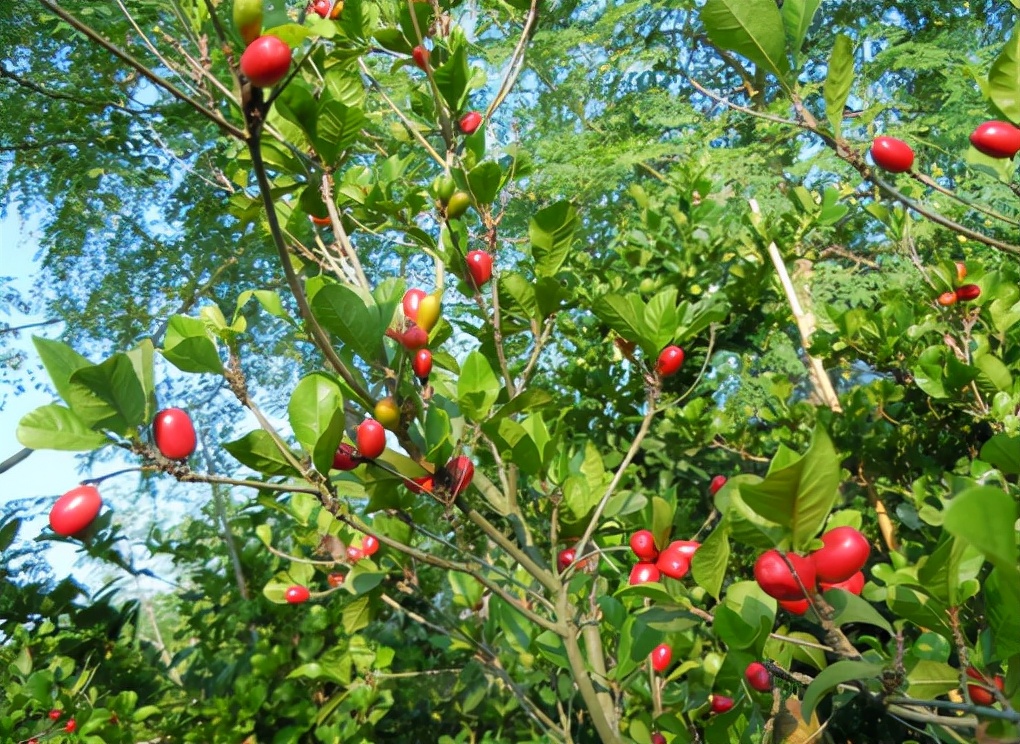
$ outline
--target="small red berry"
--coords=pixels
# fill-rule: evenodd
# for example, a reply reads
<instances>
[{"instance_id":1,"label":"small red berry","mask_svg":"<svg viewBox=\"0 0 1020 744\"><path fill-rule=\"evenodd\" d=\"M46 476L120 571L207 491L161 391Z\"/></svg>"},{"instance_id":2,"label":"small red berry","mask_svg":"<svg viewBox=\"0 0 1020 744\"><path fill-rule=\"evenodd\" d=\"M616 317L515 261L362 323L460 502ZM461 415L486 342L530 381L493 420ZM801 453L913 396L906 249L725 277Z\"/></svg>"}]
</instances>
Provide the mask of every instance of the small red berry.
<instances>
[{"instance_id":1,"label":"small red berry","mask_svg":"<svg viewBox=\"0 0 1020 744\"><path fill-rule=\"evenodd\" d=\"M351 564L356 563L366 557L366 555L363 549L355 546L348 546L346 551L347 559Z\"/></svg>"},{"instance_id":2,"label":"small red berry","mask_svg":"<svg viewBox=\"0 0 1020 744\"><path fill-rule=\"evenodd\" d=\"M461 132L467 135L471 135L478 129L482 122L483 118L479 112L472 111L463 115L458 122L458 126Z\"/></svg>"},{"instance_id":3,"label":"small red berry","mask_svg":"<svg viewBox=\"0 0 1020 744\"><path fill-rule=\"evenodd\" d=\"M86 529L97 517L102 507L102 500L97 488L90 485L82 485L70 490L61 496L52 506L49 516L49 523L54 532L63 536L73 536Z\"/></svg>"},{"instance_id":4,"label":"small red berry","mask_svg":"<svg viewBox=\"0 0 1020 744\"><path fill-rule=\"evenodd\" d=\"M313 5L312 11L324 19L328 17L331 7L330 0L316 0Z\"/></svg>"},{"instance_id":5,"label":"small red berry","mask_svg":"<svg viewBox=\"0 0 1020 744\"><path fill-rule=\"evenodd\" d=\"M77 727L75 718L69 719L64 727L65 732L70 733L75 732Z\"/></svg>"},{"instance_id":6,"label":"small red berry","mask_svg":"<svg viewBox=\"0 0 1020 744\"><path fill-rule=\"evenodd\" d=\"M285 599L287 603L294 604L300 604L306 602L310 597L310 592L307 587L298 585L288 587L285 593Z\"/></svg>"},{"instance_id":7,"label":"small red berry","mask_svg":"<svg viewBox=\"0 0 1020 744\"><path fill-rule=\"evenodd\" d=\"M657 360L655 369L657 374L663 378L669 377L677 373L680 369L684 361L685 356L683 351L679 346L671 345L663 349Z\"/></svg>"},{"instance_id":8,"label":"small red berry","mask_svg":"<svg viewBox=\"0 0 1020 744\"><path fill-rule=\"evenodd\" d=\"M734 700L729 697L721 695L711 695L711 709L713 714L722 714L732 709L734 705Z\"/></svg>"},{"instance_id":9,"label":"small red berry","mask_svg":"<svg viewBox=\"0 0 1020 744\"><path fill-rule=\"evenodd\" d=\"M415 65L420 69L424 71L427 70L429 63L430 53L428 49L423 46L419 45L413 48L412 53L412 57Z\"/></svg>"},{"instance_id":10,"label":"small red berry","mask_svg":"<svg viewBox=\"0 0 1020 744\"><path fill-rule=\"evenodd\" d=\"M492 255L482 250L473 250L468 253L466 257L467 266L474 286L479 289L491 279L492 273L493 259Z\"/></svg>"},{"instance_id":11,"label":"small red berry","mask_svg":"<svg viewBox=\"0 0 1020 744\"><path fill-rule=\"evenodd\" d=\"M936 302L941 306L946 307L954 305L957 301L957 294L953 291L948 291L939 295Z\"/></svg>"},{"instance_id":12,"label":"small red berry","mask_svg":"<svg viewBox=\"0 0 1020 744\"><path fill-rule=\"evenodd\" d=\"M899 173L909 171L914 163L914 154L911 148L903 141L896 138L885 136L880 136L875 138L870 151L873 160L877 166L891 173Z\"/></svg>"},{"instance_id":13,"label":"small red berry","mask_svg":"<svg viewBox=\"0 0 1020 744\"><path fill-rule=\"evenodd\" d=\"M450 461L446 467L446 471L449 478L451 492L455 496L460 495L472 482L474 475L474 466L470 458L463 456L459 456Z\"/></svg>"},{"instance_id":14,"label":"small red berry","mask_svg":"<svg viewBox=\"0 0 1020 744\"><path fill-rule=\"evenodd\" d=\"M977 299L981 293L980 287L975 284L965 284L956 289L956 294L958 301L969 301Z\"/></svg>"},{"instance_id":15,"label":"small red berry","mask_svg":"<svg viewBox=\"0 0 1020 744\"><path fill-rule=\"evenodd\" d=\"M756 661L749 664L745 671L745 678L752 689L761 692L769 692L772 688L772 679L770 674L764 665Z\"/></svg>"},{"instance_id":16,"label":"small red berry","mask_svg":"<svg viewBox=\"0 0 1020 744\"><path fill-rule=\"evenodd\" d=\"M959 261L954 263L957 271L957 283L962 282L967 275L967 269L965 263Z\"/></svg>"},{"instance_id":17,"label":"small red berry","mask_svg":"<svg viewBox=\"0 0 1020 744\"><path fill-rule=\"evenodd\" d=\"M370 459L374 459L380 456L385 450L385 429L379 422L373 419L367 419L357 427L356 440L361 456Z\"/></svg>"},{"instance_id":18,"label":"small red berry","mask_svg":"<svg viewBox=\"0 0 1020 744\"><path fill-rule=\"evenodd\" d=\"M361 459L353 446L347 443L340 443L334 456L332 466L335 469L343 471L350 471L361 465Z\"/></svg>"},{"instance_id":19,"label":"small red berry","mask_svg":"<svg viewBox=\"0 0 1020 744\"><path fill-rule=\"evenodd\" d=\"M62 711L58 709L53 709L49 711L48 716L50 720L55 721L59 720L62 716Z\"/></svg>"},{"instance_id":20,"label":"small red berry","mask_svg":"<svg viewBox=\"0 0 1020 744\"><path fill-rule=\"evenodd\" d=\"M672 648L667 644L660 644L652 651L650 656L652 667L656 672L661 673L667 670L672 660Z\"/></svg>"},{"instance_id":21,"label":"small red berry","mask_svg":"<svg viewBox=\"0 0 1020 744\"><path fill-rule=\"evenodd\" d=\"M557 559L558 570L562 572L574 562L576 558L576 551L572 548L568 548L559 552Z\"/></svg>"},{"instance_id":22,"label":"small red berry","mask_svg":"<svg viewBox=\"0 0 1020 744\"><path fill-rule=\"evenodd\" d=\"M240 59L240 70L251 82L256 87L266 88L274 86L285 78L291 65L291 50L287 43L275 36L265 35L254 40L243 52Z\"/></svg>"},{"instance_id":23,"label":"small red berry","mask_svg":"<svg viewBox=\"0 0 1020 744\"><path fill-rule=\"evenodd\" d=\"M331 587L336 588L342 585L346 576L342 573L338 572L333 572L328 575L327 580Z\"/></svg>"},{"instance_id":24,"label":"small red berry","mask_svg":"<svg viewBox=\"0 0 1020 744\"><path fill-rule=\"evenodd\" d=\"M415 375L423 385L427 382L432 369L433 360L431 351L427 349L419 349L416 353L412 363L412 368Z\"/></svg>"},{"instance_id":25,"label":"small red berry","mask_svg":"<svg viewBox=\"0 0 1020 744\"><path fill-rule=\"evenodd\" d=\"M362 542L362 549L366 556L372 556L377 552L380 546L378 538L372 535L367 535Z\"/></svg>"},{"instance_id":26,"label":"small red berry","mask_svg":"<svg viewBox=\"0 0 1020 744\"><path fill-rule=\"evenodd\" d=\"M778 600L778 604L784 609L792 614L800 616L805 615L810 607L810 602L806 599L801 599L797 600Z\"/></svg>"},{"instance_id":27,"label":"small red berry","mask_svg":"<svg viewBox=\"0 0 1020 744\"><path fill-rule=\"evenodd\" d=\"M648 530L640 530L631 535L629 542L631 549L639 560L645 562L653 562L657 559L659 552L655 545L655 540L653 534Z\"/></svg>"},{"instance_id":28,"label":"small red berry","mask_svg":"<svg viewBox=\"0 0 1020 744\"><path fill-rule=\"evenodd\" d=\"M399 338L399 342L407 351L417 351L428 345L428 334L423 328L413 323Z\"/></svg>"},{"instance_id":29,"label":"small red berry","mask_svg":"<svg viewBox=\"0 0 1020 744\"><path fill-rule=\"evenodd\" d=\"M654 732L651 737L651 744L667 744L667 741L664 735L658 732Z\"/></svg>"},{"instance_id":30,"label":"small red berry","mask_svg":"<svg viewBox=\"0 0 1020 744\"><path fill-rule=\"evenodd\" d=\"M426 292L417 288L408 289L402 300L402 305L404 312L406 318L414 323L417 320L420 303L423 298L427 296Z\"/></svg>"},{"instance_id":31,"label":"small red berry","mask_svg":"<svg viewBox=\"0 0 1020 744\"><path fill-rule=\"evenodd\" d=\"M633 566L632 570L629 577L629 585L636 585L653 582L658 582L660 578L660 572L654 563L640 562Z\"/></svg>"},{"instance_id":32,"label":"small red berry","mask_svg":"<svg viewBox=\"0 0 1020 744\"><path fill-rule=\"evenodd\" d=\"M172 460L185 460L195 451L197 439L195 430L191 419L187 412L179 408L168 408L157 413L154 418L152 426L153 440L156 446L163 455Z\"/></svg>"},{"instance_id":33,"label":"small red berry","mask_svg":"<svg viewBox=\"0 0 1020 744\"><path fill-rule=\"evenodd\" d=\"M727 480L726 476L720 475L715 475L712 479L709 485L709 494L714 496L725 484Z\"/></svg>"},{"instance_id":34,"label":"small red berry","mask_svg":"<svg viewBox=\"0 0 1020 744\"><path fill-rule=\"evenodd\" d=\"M434 477L431 475L422 475L404 483L412 493L432 493L434 489Z\"/></svg>"}]
</instances>

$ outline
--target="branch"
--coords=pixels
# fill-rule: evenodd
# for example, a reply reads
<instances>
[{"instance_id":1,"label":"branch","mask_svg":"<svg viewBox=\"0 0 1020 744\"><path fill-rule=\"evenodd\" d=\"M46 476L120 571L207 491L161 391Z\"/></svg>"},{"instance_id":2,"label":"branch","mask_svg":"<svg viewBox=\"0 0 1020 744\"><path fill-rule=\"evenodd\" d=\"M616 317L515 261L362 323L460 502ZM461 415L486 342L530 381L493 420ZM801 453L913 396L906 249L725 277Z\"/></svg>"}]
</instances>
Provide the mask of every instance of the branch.
<instances>
[{"instance_id":1,"label":"branch","mask_svg":"<svg viewBox=\"0 0 1020 744\"><path fill-rule=\"evenodd\" d=\"M381 86L372 76L363 59L359 58L359 67L370 84L396 114L410 134L417 140L440 166L445 170L447 166L446 162L429 143L414 124L409 120L383 90ZM412 18L416 17L412 11Z\"/></svg>"},{"instance_id":2,"label":"branch","mask_svg":"<svg viewBox=\"0 0 1020 744\"><path fill-rule=\"evenodd\" d=\"M512 89L523 68L527 44L534 32L538 17L538 0L531 0L531 5L527 15L521 36L515 48L506 74L495 96L485 112L482 121L488 121L502 103Z\"/></svg>"},{"instance_id":3,"label":"branch","mask_svg":"<svg viewBox=\"0 0 1020 744\"><path fill-rule=\"evenodd\" d=\"M220 114L208 108L160 76L156 74L132 56L103 37L97 32L57 5L51 0L38 0L42 5L84 35L136 70L140 74L154 84L163 89L182 102L189 105L230 135L238 139L245 139L245 132L224 119Z\"/></svg>"}]
</instances>

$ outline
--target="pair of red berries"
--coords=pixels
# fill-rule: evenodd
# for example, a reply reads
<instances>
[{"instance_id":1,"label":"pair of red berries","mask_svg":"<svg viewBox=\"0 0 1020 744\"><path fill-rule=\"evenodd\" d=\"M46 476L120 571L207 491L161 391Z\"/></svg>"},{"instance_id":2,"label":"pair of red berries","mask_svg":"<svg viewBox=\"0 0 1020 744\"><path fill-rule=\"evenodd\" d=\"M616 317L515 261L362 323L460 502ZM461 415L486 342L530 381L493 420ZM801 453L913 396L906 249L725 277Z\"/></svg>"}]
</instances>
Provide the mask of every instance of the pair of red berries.
<instances>
[{"instance_id":1,"label":"pair of red berries","mask_svg":"<svg viewBox=\"0 0 1020 744\"><path fill-rule=\"evenodd\" d=\"M686 540L673 541L661 552L657 549L653 534L648 530L641 530L630 536L629 545L639 561L632 569L628 583L635 585L659 581L662 575L681 580L689 571L691 560L700 543Z\"/></svg>"},{"instance_id":2,"label":"pair of red berries","mask_svg":"<svg viewBox=\"0 0 1020 744\"><path fill-rule=\"evenodd\" d=\"M765 593L782 602L802 602L808 602L804 592L812 593L820 580L823 589L833 588L844 582L849 582L866 564L870 551L870 546L863 534L848 525L828 530L822 537L823 547L806 557L791 553L786 553L786 559L776 550L767 551L757 558L754 568L755 579ZM790 565L795 570L796 578L790 569Z\"/></svg>"},{"instance_id":3,"label":"pair of red berries","mask_svg":"<svg viewBox=\"0 0 1020 744\"><path fill-rule=\"evenodd\" d=\"M975 284L966 284L959 287L954 291L946 292L940 295L937 300L938 304L942 306L949 306L953 305L957 302L971 301L977 299L981 293L980 287Z\"/></svg>"},{"instance_id":4,"label":"pair of red berries","mask_svg":"<svg viewBox=\"0 0 1020 744\"><path fill-rule=\"evenodd\" d=\"M995 703L996 697L994 693L987 684L988 678L974 667L970 665L966 672L968 677L977 681L981 684L968 684L967 689L969 697L974 704L984 706L989 706ZM991 680L1000 693L1005 689L1003 676L997 675Z\"/></svg>"},{"instance_id":5,"label":"pair of red berries","mask_svg":"<svg viewBox=\"0 0 1020 744\"><path fill-rule=\"evenodd\" d=\"M988 121L978 126L969 137L970 143L980 152L993 158L1012 159L1020 150L1020 129L1010 123L1001 121ZM914 153L907 143L897 138L885 136L875 137L870 150L871 156L877 166L891 173L907 172L912 168L914 161Z\"/></svg>"},{"instance_id":6,"label":"pair of red berries","mask_svg":"<svg viewBox=\"0 0 1020 744\"><path fill-rule=\"evenodd\" d=\"M323 18L330 18L334 19L338 17L343 8L344 2L337 2L335 5L328 0L315 0L311 6L311 11Z\"/></svg>"}]
</instances>

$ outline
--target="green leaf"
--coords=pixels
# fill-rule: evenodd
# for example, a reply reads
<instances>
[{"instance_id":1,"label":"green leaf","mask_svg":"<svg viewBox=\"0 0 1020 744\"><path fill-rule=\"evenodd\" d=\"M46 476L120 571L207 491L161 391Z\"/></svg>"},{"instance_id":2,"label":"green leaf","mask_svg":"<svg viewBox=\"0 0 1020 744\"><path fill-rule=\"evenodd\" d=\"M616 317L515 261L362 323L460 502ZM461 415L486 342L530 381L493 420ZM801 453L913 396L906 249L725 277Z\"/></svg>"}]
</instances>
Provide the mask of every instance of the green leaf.
<instances>
[{"instance_id":1,"label":"green leaf","mask_svg":"<svg viewBox=\"0 0 1020 744\"><path fill-rule=\"evenodd\" d=\"M782 18L790 44L795 67L799 66L800 52L816 12L821 4L821 0L786 0L782 5Z\"/></svg>"},{"instance_id":2,"label":"green leaf","mask_svg":"<svg viewBox=\"0 0 1020 744\"><path fill-rule=\"evenodd\" d=\"M860 597L841 589L832 589L824 593L824 598L835 610L833 621L838 627L850 623L864 623L884 629L890 634L894 634L893 628L883 616L868 602Z\"/></svg>"},{"instance_id":3,"label":"green leaf","mask_svg":"<svg viewBox=\"0 0 1020 744\"><path fill-rule=\"evenodd\" d=\"M763 648L773 627L778 606L776 600L766 595L754 581L742 581L730 585L722 602L716 609L713 629L728 647L740 649L754 649L756 654Z\"/></svg>"},{"instance_id":4,"label":"green leaf","mask_svg":"<svg viewBox=\"0 0 1020 744\"><path fill-rule=\"evenodd\" d=\"M23 521L19 518L10 517L8 521L0 522L0 553L7 550L13 542Z\"/></svg>"},{"instance_id":5,"label":"green leaf","mask_svg":"<svg viewBox=\"0 0 1020 744\"><path fill-rule=\"evenodd\" d=\"M679 322L677 310L677 290L674 286L663 291L651 298L645 307L643 315L644 324L651 336L656 349L662 349L670 343L676 333Z\"/></svg>"},{"instance_id":6,"label":"green leaf","mask_svg":"<svg viewBox=\"0 0 1020 744\"><path fill-rule=\"evenodd\" d=\"M501 306L505 306L505 310L513 314L518 314L528 318L540 319L534 285L522 275L516 272L502 272L499 277L498 283Z\"/></svg>"},{"instance_id":7,"label":"green leaf","mask_svg":"<svg viewBox=\"0 0 1020 744\"><path fill-rule=\"evenodd\" d=\"M839 494L840 460L826 432L819 426L806 453L795 461L778 470L770 471L764 480L757 484L739 483L740 497L753 510L766 519L789 528L794 550L801 550L817 535Z\"/></svg>"},{"instance_id":8,"label":"green leaf","mask_svg":"<svg viewBox=\"0 0 1020 744\"><path fill-rule=\"evenodd\" d=\"M223 366L219 356L216 344L204 322L196 318L176 314L170 319L164 339L162 354L169 362L184 372L222 374Z\"/></svg>"},{"instance_id":9,"label":"green leaf","mask_svg":"<svg viewBox=\"0 0 1020 744\"><path fill-rule=\"evenodd\" d=\"M24 446L33 449L47 449L73 451L88 451L97 449L111 442L105 435L91 430L72 410L57 404L52 404L37 408L25 415L18 424L17 439Z\"/></svg>"},{"instance_id":10,"label":"green leaf","mask_svg":"<svg viewBox=\"0 0 1020 744\"><path fill-rule=\"evenodd\" d=\"M840 136L843 117L843 111L852 85L854 73L854 53L852 43L849 37L840 33L836 37L828 63L828 70L823 90L824 94L826 116L832 127L836 137Z\"/></svg>"},{"instance_id":11,"label":"green leaf","mask_svg":"<svg viewBox=\"0 0 1020 744\"><path fill-rule=\"evenodd\" d=\"M691 564L692 577L696 583L715 598L719 597L726 571L730 552L729 537L730 528L728 519L724 517L694 554Z\"/></svg>"},{"instance_id":12,"label":"green leaf","mask_svg":"<svg viewBox=\"0 0 1020 744\"><path fill-rule=\"evenodd\" d=\"M774 0L707 0L701 11L701 19L712 42L723 49L736 52L772 73L782 81L789 68L786 56L786 41L783 19Z\"/></svg>"},{"instance_id":13,"label":"green leaf","mask_svg":"<svg viewBox=\"0 0 1020 744\"><path fill-rule=\"evenodd\" d=\"M1002 50L991 66L988 78L988 94L995 105L1013 124L1020 124L1020 20L1014 27L1013 31Z\"/></svg>"},{"instance_id":14,"label":"green leaf","mask_svg":"<svg viewBox=\"0 0 1020 744\"><path fill-rule=\"evenodd\" d=\"M479 204L491 204L498 193L502 178L502 171L499 165L492 161L486 161L473 168L467 175L469 190Z\"/></svg>"},{"instance_id":15,"label":"green leaf","mask_svg":"<svg viewBox=\"0 0 1020 744\"><path fill-rule=\"evenodd\" d=\"M1020 614L1015 609L1020 606L1020 583L1012 572L994 568L983 583L985 615L992 633L992 645L997 658L1007 658L1020 654Z\"/></svg>"},{"instance_id":16,"label":"green leaf","mask_svg":"<svg viewBox=\"0 0 1020 744\"><path fill-rule=\"evenodd\" d=\"M324 474L329 472L335 452L343 434L345 419L341 390L336 381L324 373L317 372L304 377L297 385L291 397L288 407L289 420L296 439L310 456L317 471Z\"/></svg>"},{"instance_id":17,"label":"green leaf","mask_svg":"<svg viewBox=\"0 0 1020 744\"><path fill-rule=\"evenodd\" d=\"M69 405L76 415L89 427L95 429L106 429L125 435L132 429L145 421L146 398L130 358L124 354L115 354L100 364L80 368L71 374L69 389Z\"/></svg>"},{"instance_id":18,"label":"green leaf","mask_svg":"<svg viewBox=\"0 0 1020 744\"><path fill-rule=\"evenodd\" d=\"M354 634L368 626L371 618L371 598L367 596L361 596L351 601L344 607L342 615L342 624L345 631L348 635Z\"/></svg>"},{"instance_id":19,"label":"green leaf","mask_svg":"<svg viewBox=\"0 0 1020 744\"><path fill-rule=\"evenodd\" d=\"M470 73L467 56L466 43L454 43L453 51L446 61L434 70L434 79L441 96L452 112L460 112L467 96Z\"/></svg>"},{"instance_id":20,"label":"green leaf","mask_svg":"<svg viewBox=\"0 0 1020 744\"><path fill-rule=\"evenodd\" d=\"M821 698L839 685L851 681L872 679L878 677L883 669L882 665L864 661L842 660L831 665L820 672L806 690L802 703L802 719L808 722Z\"/></svg>"},{"instance_id":21,"label":"green leaf","mask_svg":"<svg viewBox=\"0 0 1020 744\"><path fill-rule=\"evenodd\" d=\"M364 595L376 588L386 577L385 572L381 571L370 561L362 560L357 563L347 575L343 585L344 590L356 595Z\"/></svg>"},{"instance_id":22,"label":"green leaf","mask_svg":"<svg viewBox=\"0 0 1020 744\"><path fill-rule=\"evenodd\" d=\"M78 369L92 365L90 361L69 346L61 342L40 337L33 336L33 343L48 374L59 396L67 402L71 375Z\"/></svg>"},{"instance_id":23,"label":"green leaf","mask_svg":"<svg viewBox=\"0 0 1020 744\"><path fill-rule=\"evenodd\" d=\"M241 463L258 472L268 475L297 475L295 470L277 447L271 435L262 429L257 429L234 441L225 443L222 446Z\"/></svg>"},{"instance_id":24,"label":"green leaf","mask_svg":"<svg viewBox=\"0 0 1020 744\"><path fill-rule=\"evenodd\" d=\"M564 645L562 640L557 634L550 630L546 630L535 639L534 643L540 654L549 661L561 668L569 668L570 664L566 654Z\"/></svg>"},{"instance_id":25,"label":"green leaf","mask_svg":"<svg viewBox=\"0 0 1020 744\"><path fill-rule=\"evenodd\" d=\"M314 141L315 148L326 165L334 165L339 155L350 148L357 140L366 120L365 114L359 107L346 105L339 101L325 97L319 101Z\"/></svg>"},{"instance_id":26,"label":"green leaf","mask_svg":"<svg viewBox=\"0 0 1020 744\"><path fill-rule=\"evenodd\" d=\"M377 307L374 302L345 286L337 284L327 284L317 291L311 301L312 312L324 328L337 335L356 354L366 361L377 359L383 352L383 341L385 326L380 319Z\"/></svg>"},{"instance_id":27,"label":"green leaf","mask_svg":"<svg viewBox=\"0 0 1020 744\"><path fill-rule=\"evenodd\" d=\"M651 500L652 506L652 513L651 530L653 534L656 546L661 550L668 544L670 534L672 530L675 511L674 507L660 496L653 496Z\"/></svg>"},{"instance_id":28,"label":"green leaf","mask_svg":"<svg viewBox=\"0 0 1020 744\"><path fill-rule=\"evenodd\" d=\"M659 350L655 335L645 322L645 305L637 294L623 295L610 293L603 296L594 304L593 311L599 319L606 323L609 327L625 339L638 343L648 354L657 354Z\"/></svg>"},{"instance_id":29,"label":"green leaf","mask_svg":"<svg viewBox=\"0 0 1020 744\"><path fill-rule=\"evenodd\" d=\"M535 272L538 277L551 276L557 273L567 257L573 238L578 219L576 211L568 201L560 201L541 210L531 218L529 229L529 235L533 257L535 261Z\"/></svg>"},{"instance_id":30,"label":"green leaf","mask_svg":"<svg viewBox=\"0 0 1020 744\"><path fill-rule=\"evenodd\" d=\"M31 654L27 646L22 646L16 657L13 660L12 665L23 677L27 677L31 673L33 664Z\"/></svg>"},{"instance_id":31,"label":"green leaf","mask_svg":"<svg viewBox=\"0 0 1020 744\"><path fill-rule=\"evenodd\" d=\"M145 411L143 417L143 421L151 421L156 412L157 401L156 403L153 360L154 348L151 339L146 338L126 354L131 361L138 379L141 385L146 401Z\"/></svg>"},{"instance_id":32,"label":"green leaf","mask_svg":"<svg viewBox=\"0 0 1020 744\"><path fill-rule=\"evenodd\" d=\"M919 660L909 672L907 676L908 685L907 694L916 699L931 700L950 691L958 688L960 684L959 671L945 663L931 660Z\"/></svg>"},{"instance_id":33,"label":"green leaf","mask_svg":"<svg viewBox=\"0 0 1020 744\"><path fill-rule=\"evenodd\" d=\"M1003 571L1005 575L1012 575L1020 581L1020 572L1017 568L1018 561L1015 525L1018 517L1016 501L998 488L987 486L977 486L966 490L956 495L945 510L943 526L950 533L968 542L984 554L991 563Z\"/></svg>"},{"instance_id":34,"label":"green leaf","mask_svg":"<svg viewBox=\"0 0 1020 744\"><path fill-rule=\"evenodd\" d=\"M487 358L480 352L476 350L470 353L462 366L457 386L458 404L467 417L475 421L483 420L497 399L501 386Z\"/></svg>"}]
</instances>

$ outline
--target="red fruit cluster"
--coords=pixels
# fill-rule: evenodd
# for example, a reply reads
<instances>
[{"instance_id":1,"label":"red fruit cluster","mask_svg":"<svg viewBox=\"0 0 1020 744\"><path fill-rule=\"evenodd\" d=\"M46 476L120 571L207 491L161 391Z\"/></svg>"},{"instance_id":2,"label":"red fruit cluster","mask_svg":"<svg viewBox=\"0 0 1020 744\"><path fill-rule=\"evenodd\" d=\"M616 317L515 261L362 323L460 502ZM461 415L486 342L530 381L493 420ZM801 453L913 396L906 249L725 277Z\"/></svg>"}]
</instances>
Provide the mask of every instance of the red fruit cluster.
<instances>
[{"instance_id":1,"label":"red fruit cluster","mask_svg":"<svg viewBox=\"0 0 1020 744\"><path fill-rule=\"evenodd\" d=\"M288 72L291 64L291 49L284 41L275 36L265 35L257 38L247 46L240 59L240 68L242 73L254 86L265 88L272 87L284 79Z\"/></svg>"},{"instance_id":2,"label":"red fruit cluster","mask_svg":"<svg viewBox=\"0 0 1020 744\"><path fill-rule=\"evenodd\" d=\"M896 138L885 136L875 137L870 151L872 159L878 167L892 173L900 173L910 171L914 161L914 154L911 148L903 141Z\"/></svg>"},{"instance_id":3,"label":"red fruit cluster","mask_svg":"<svg viewBox=\"0 0 1020 744\"><path fill-rule=\"evenodd\" d=\"M942 293L937 299L938 304L945 307L951 306L959 302L973 301L979 297L981 293L980 287L975 284L961 284L956 290ZM962 282L967 274L966 266L961 262L956 262L957 276L957 282Z\"/></svg>"},{"instance_id":4,"label":"red fruit cluster","mask_svg":"<svg viewBox=\"0 0 1020 744\"><path fill-rule=\"evenodd\" d=\"M823 547L806 557L791 553L786 553L786 561L776 549L768 551L760 555L754 566L754 577L764 592L778 600L783 608L795 614L802 615L807 611L809 604L805 591L809 594L813 593L819 584L823 590L838 588L857 594L863 589L864 577L861 572L870 554L870 546L863 534L850 526L841 526L828 531L822 537ZM790 569L791 565L796 573L796 578Z\"/></svg>"},{"instance_id":5,"label":"red fruit cluster","mask_svg":"<svg viewBox=\"0 0 1020 744\"><path fill-rule=\"evenodd\" d=\"M970 136L970 142L976 149L984 154L994 158L1011 159L1020 151L1020 129L1010 123L1001 121L988 121L978 126Z\"/></svg>"},{"instance_id":6,"label":"red fruit cluster","mask_svg":"<svg viewBox=\"0 0 1020 744\"><path fill-rule=\"evenodd\" d=\"M380 545L378 538L372 535L366 535L363 539L360 547L355 545L349 545L346 551L347 558L350 563L355 563L378 552Z\"/></svg>"},{"instance_id":7,"label":"red fruit cluster","mask_svg":"<svg viewBox=\"0 0 1020 744\"><path fill-rule=\"evenodd\" d=\"M996 697L994 693L987 684L988 678L982 673L971 665L966 672L969 678L979 681L982 684L968 684L967 689L969 697L974 704L984 706L989 706L995 703ZM996 675L991 681L1000 692L1004 692L1004 678L1000 675Z\"/></svg>"},{"instance_id":8,"label":"red fruit cluster","mask_svg":"<svg viewBox=\"0 0 1020 744\"><path fill-rule=\"evenodd\" d=\"M694 541L674 541L662 551L658 551L652 533L647 530L641 530L630 536L629 544L639 562L633 566L630 576L629 583L633 585L643 583L659 581L662 575L677 579L681 579L688 573L692 556L701 544Z\"/></svg>"},{"instance_id":9,"label":"red fruit cluster","mask_svg":"<svg viewBox=\"0 0 1020 744\"><path fill-rule=\"evenodd\" d=\"M179 408L168 408L157 413L153 420L152 429L153 440L157 448L165 458L176 460L185 460L195 451L197 441L196 434L191 418L185 411Z\"/></svg>"}]
</instances>

